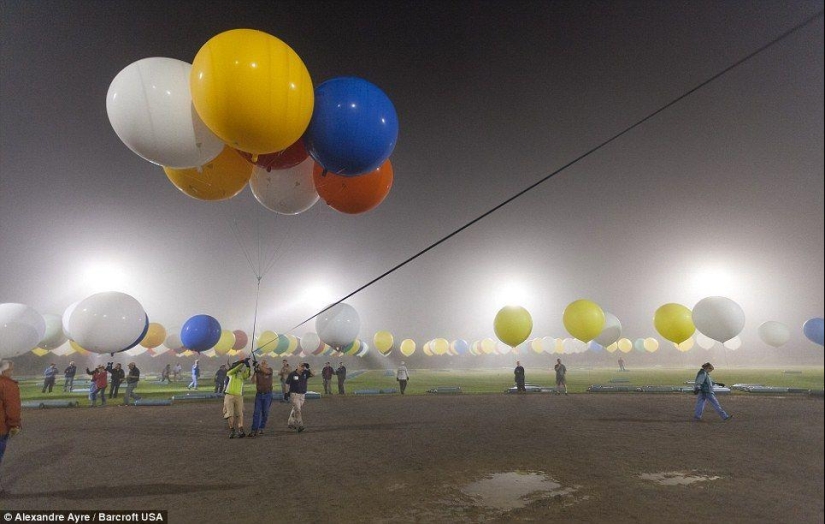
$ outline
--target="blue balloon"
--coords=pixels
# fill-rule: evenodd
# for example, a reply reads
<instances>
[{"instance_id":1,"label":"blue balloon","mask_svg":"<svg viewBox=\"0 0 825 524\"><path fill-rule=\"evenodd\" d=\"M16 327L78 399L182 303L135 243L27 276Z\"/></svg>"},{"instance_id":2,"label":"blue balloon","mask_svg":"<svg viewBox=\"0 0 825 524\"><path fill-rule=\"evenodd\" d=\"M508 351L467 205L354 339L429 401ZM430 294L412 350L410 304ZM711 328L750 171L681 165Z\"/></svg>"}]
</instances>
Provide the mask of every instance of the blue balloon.
<instances>
[{"instance_id":1,"label":"blue balloon","mask_svg":"<svg viewBox=\"0 0 825 524\"><path fill-rule=\"evenodd\" d=\"M185 322L181 330L180 336L184 347L197 352L205 351L214 347L219 340L221 335L221 325L216 319L208 315L195 315Z\"/></svg>"},{"instance_id":2,"label":"blue balloon","mask_svg":"<svg viewBox=\"0 0 825 524\"><path fill-rule=\"evenodd\" d=\"M824 322L823 318L819 317L817 318L812 318L806 321L803 325L803 332L806 337L816 344L823 346L825 337L824 330L825 332Z\"/></svg>"},{"instance_id":3,"label":"blue balloon","mask_svg":"<svg viewBox=\"0 0 825 524\"><path fill-rule=\"evenodd\" d=\"M462 339L458 339L454 341L454 345L453 347L458 355L462 355L466 354L469 350L469 344L466 340Z\"/></svg>"},{"instance_id":4,"label":"blue balloon","mask_svg":"<svg viewBox=\"0 0 825 524\"><path fill-rule=\"evenodd\" d=\"M604 347L600 344L594 341L590 341L588 345L588 349L592 352L596 353L604 351Z\"/></svg>"},{"instance_id":5,"label":"blue balloon","mask_svg":"<svg viewBox=\"0 0 825 524\"><path fill-rule=\"evenodd\" d=\"M378 87L368 81L354 77L339 77L328 80L315 88L315 103L311 120L304 136L305 147L315 161L328 171L339 175L355 176L376 170L389 158L396 144L398 132L398 118L392 102Z\"/></svg>"}]
</instances>

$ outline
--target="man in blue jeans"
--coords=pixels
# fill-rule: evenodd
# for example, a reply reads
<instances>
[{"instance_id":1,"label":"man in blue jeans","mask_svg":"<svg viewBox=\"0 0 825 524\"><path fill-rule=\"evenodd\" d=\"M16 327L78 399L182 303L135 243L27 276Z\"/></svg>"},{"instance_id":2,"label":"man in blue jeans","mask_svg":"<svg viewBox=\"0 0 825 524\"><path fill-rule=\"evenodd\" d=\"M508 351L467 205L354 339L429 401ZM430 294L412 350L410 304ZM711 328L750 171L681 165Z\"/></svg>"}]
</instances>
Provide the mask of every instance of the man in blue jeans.
<instances>
[{"instance_id":1,"label":"man in blue jeans","mask_svg":"<svg viewBox=\"0 0 825 524\"><path fill-rule=\"evenodd\" d=\"M694 387L694 392L698 397L695 407L694 416L694 421L701 421L702 416L706 403L710 403L722 419L726 421L733 417L725 412L717 400L713 389L714 383L709 374L715 369L710 362L703 364L696 377ZM719 385L724 386L724 384Z\"/></svg>"},{"instance_id":2,"label":"man in blue jeans","mask_svg":"<svg viewBox=\"0 0 825 524\"><path fill-rule=\"evenodd\" d=\"M255 397L253 418L251 432L248 436L251 438L262 434L267 422L272 400L273 376L274 372L264 358L256 367L252 377L253 381L256 385L256 393Z\"/></svg>"},{"instance_id":3,"label":"man in blue jeans","mask_svg":"<svg viewBox=\"0 0 825 524\"><path fill-rule=\"evenodd\" d=\"M135 394L134 390L137 386L139 381L140 373L134 362L130 362L128 365L129 372L126 376L126 392L125 392L123 405L129 405L130 398L135 401L140 400L141 397Z\"/></svg>"}]
</instances>

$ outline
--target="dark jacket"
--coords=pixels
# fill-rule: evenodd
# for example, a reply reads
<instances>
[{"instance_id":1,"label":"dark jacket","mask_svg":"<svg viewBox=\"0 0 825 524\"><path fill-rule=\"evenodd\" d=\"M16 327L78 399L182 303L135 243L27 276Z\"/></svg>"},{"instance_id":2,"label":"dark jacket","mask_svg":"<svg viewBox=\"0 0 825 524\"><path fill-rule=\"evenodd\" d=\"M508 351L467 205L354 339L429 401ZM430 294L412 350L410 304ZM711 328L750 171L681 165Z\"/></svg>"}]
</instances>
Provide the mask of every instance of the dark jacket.
<instances>
[{"instance_id":1,"label":"dark jacket","mask_svg":"<svg viewBox=\"0 0 825 524\"><path fill-rule=\"evenodd\" d=\"M125 371L121 368L117 369L110 365L108 365L106 369L111 375L111 382L114 384L120 384L124 379L125 375Z\"/></svg>"},{"instance_id":2,"label":"dark jacket","mask_svg":"<svg viewBox=\"0 0 825 524\"><path fill-rule=\"evenodd\" d=\"M314 375L308 370L304 370L304 372L300 373L296 370L289 374L287 378L287 383L289 386L289 393L307 393L307 379Z\"/></svg>"},{"instance_id":3,"label":"dark jacket","mask_svg":"<svg viewBox=\"0 0 825 524\"><path fill-rule=\"evenodd\" d=\"M132 366L134 367L129 368L129 372L126 378L127 385L128 384L138 383L140 375L140 371L136 366Z\"/></svg>"}]
</instances>

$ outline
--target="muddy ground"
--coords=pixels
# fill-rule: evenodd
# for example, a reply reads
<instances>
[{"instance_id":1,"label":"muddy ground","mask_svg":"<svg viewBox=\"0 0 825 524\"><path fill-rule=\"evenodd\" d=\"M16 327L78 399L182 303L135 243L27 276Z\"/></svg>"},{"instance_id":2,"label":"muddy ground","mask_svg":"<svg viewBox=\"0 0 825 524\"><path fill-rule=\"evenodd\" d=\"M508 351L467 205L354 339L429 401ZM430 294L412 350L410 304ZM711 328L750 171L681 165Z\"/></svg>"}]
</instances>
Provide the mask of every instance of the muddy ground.
<instances>
[{"instance_id":1,"label":"muddy ground","mask_svg":"<svg viewBox=\"0 0 825 524\"><path fill-rule=\"evenodd\" d=\"M0 501L4 509L167 509L172 523L268 522L335 523L474 522L823 522L823 399L806 396L768 397L748 395L719 396L724 407L736 417L724 423L710 409L702 423L691 422L693 394L582 394L567 395L335 396L306 401L306 431L299 434L286 428L288 405L274 403L264 437L229 440L218 401L179 403L166 407L124 407L24 410L24 430L11 440L0 472L6 492ZM251 403L246 402L247 426L251 423Z\"/></svg>"}]
</instances>

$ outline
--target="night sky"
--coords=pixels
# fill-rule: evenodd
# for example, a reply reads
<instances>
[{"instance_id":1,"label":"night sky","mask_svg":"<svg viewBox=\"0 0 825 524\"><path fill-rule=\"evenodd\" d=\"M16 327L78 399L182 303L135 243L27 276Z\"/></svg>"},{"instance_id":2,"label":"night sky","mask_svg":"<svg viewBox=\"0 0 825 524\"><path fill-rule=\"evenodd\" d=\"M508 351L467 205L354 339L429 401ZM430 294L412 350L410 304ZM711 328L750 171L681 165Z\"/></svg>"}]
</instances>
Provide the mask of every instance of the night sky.
<instances>
[{"instance_id":1,"label":"night sky","mask_svg":"<svg viewBox=\"0 0 825 524\"><path fill-rule=\"evenodd\" d=\"M211 314L227 329L253 330L257 281L243 251L275 256L272 268L261 280L257 328L298 335L315 330L314 321L294 326L658 109L823 9L823 1L409 2L1 1L0 21L0 302L21 302L53 315L95 292L118 290L138 298L152 320L173 331L194 314ZM653 312L668 301L692 307L705 296L724 295L742 305L747 317L742 352L766 351L755 330L768 319L787 323L794 335L784 351L790 360L822 361L822 351L801 335L803 321L823 314L823 119L823 20L822 16L350 299L361 316L361 337L370 342L377 329L417 340L493 337L492 318L505 303L523 304L534 316L534 336L567 337L561 318L567 303L588 297L622 320L627 338L655 336ZM248 189L228 202L203 202L186 196L171 184L161 168L138 157L119 140L106 116L106 92L117 73L132 62L155 55L191 62L203 44L218 33L236 28L260 29L285 41L302 57L315 85L337 76L359 76L379 86L395 104L401 131L392 157L395 181L388 198L374 211L350 217L320 203L298 216L277 215L258 204Z\"/></svg>"}]
</instances>

